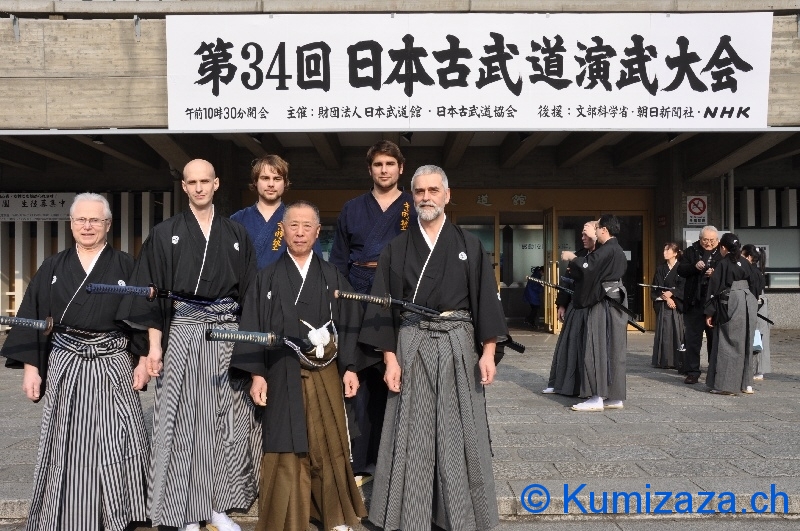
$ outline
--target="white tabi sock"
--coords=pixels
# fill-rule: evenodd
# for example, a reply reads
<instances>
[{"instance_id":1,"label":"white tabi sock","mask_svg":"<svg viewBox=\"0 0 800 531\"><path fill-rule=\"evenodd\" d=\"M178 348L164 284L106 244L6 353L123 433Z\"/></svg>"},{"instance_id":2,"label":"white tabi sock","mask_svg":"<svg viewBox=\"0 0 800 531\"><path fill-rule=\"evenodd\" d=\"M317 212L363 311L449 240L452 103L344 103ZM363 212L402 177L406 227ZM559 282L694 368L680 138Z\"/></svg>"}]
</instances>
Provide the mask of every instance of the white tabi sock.
<instances>
[{"instance_id":1,"label":"white tabi sock","mask_svg":"<svg viewBox=\"0 0 800 531\"><path fill-rule=\"evenodd\" d=\"M596 395L581 403L572 406L572 411L595 411L602 412L604 408L602 398Z\"/></svg>"}]
</instances>

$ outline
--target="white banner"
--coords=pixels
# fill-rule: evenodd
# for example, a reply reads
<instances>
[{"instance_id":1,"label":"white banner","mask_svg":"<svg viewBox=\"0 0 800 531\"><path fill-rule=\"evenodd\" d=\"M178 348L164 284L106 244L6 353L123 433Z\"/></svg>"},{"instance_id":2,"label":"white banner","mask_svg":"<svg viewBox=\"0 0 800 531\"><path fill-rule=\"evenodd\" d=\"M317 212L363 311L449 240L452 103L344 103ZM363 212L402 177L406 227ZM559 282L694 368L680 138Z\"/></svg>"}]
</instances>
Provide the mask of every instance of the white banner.
<instances>
[{"instance_id":1,"label":"white banner","mask_svg":"<svg viewBox=\"0 0 800 531\"><path fill-rule=\"evenodd\" d=\"M772 13L718 13L710 14L404 14L345 15L341 14L167 16L169 128L174 131L251 131L596 130L734 130L766 127L772 28Z\"/></svg>"},{"instance_id":2,"label":"white banner","mask_svg":"<svg viewBox=\"0 0 800 531\"><path fill-rule=\"evenodd\" d=\"M15 221L58 221L69 220L69 209L75 196L75 193L0 193L0 221L10 222Z\"/></svg>"}]
</instances>

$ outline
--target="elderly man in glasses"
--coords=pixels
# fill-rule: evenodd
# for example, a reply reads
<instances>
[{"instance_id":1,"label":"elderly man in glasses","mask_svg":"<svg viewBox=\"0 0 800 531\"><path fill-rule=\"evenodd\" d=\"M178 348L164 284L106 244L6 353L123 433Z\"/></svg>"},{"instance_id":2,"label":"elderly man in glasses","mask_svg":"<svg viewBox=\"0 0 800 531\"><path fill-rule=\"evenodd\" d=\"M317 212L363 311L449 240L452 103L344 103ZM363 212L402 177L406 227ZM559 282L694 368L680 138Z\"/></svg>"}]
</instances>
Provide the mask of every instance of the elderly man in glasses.
<instances>
[{"instance_id":1,"label":"elderly man in glasses","mask_svg":"<svg viewBox=\"0 0 800 531\"><path fill-rule=\"evenodd\" d=\"M87 283L126 284L134 266L133 257L106 244L111 222L109 204L103 196L86 193L76 196L70 210L75 246L45 259L29 286L16 316L40 320L50 317L57 323L71 328L70 332L58 331L48 338L35 329L13 327L3 347L2 355L24 363L23 390L29 399L38 401L43 398L42 425L33 492L26 530L82 529L123 531L132 521L146 520L146 482L149 457L149 444L137 391L150 381L144 359L130 354L129 340L144 343L143 333L135 334L113 318L123 296L111 295L92 297L84 290Z\"/></svg>"},{"instance_id":2,"label":"elderly man in glasses","mask_svg":"<svg viewBox=\"0 0 800 531\"><path fill-rule=\"evenodd\" d=\"M701 374L700 365L700 352L704 331L706 335L708 353L712 351L713 341L713 330L707 326L704 313L704 306L706 299L709 278L713 274L715 265L721 258L718 251L719 238L717 229L713 226L705 226L701 231L700 238L685 250L678 264L678 274L686 279L684 291L684 322L685 332L684 336L683 367L687 374L684 383L689 384L696 384Z\"/></svg>"}]
</instances>

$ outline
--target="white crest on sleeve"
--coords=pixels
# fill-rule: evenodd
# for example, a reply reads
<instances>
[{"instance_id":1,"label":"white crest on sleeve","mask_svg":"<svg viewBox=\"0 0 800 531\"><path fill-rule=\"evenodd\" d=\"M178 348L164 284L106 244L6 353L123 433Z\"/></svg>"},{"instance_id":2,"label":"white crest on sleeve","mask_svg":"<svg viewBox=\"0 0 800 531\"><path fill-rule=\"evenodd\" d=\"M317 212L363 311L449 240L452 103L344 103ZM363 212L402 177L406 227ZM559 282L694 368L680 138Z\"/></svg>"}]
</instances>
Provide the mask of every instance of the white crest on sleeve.
<instances>
[{"instance_id":1,"label":"white crest on sleeve","mask_svg":"<svg viewBox=\"0 0 800 531\"><path fill-rule=\"evenodd\" d=\"M237 242L236 241L233 245L234 249L237 251L239 251L239 243Z\"/></svg>"},{"instance_id":2,"label":"white crest on sleeve","mask_svg":"<svg viewBox=\"0 0 800 531\"><path fill-rule=\"evenodd\" d=\"M126 286L126 285L125 281L120 279L119 281L118 279L118 285L121 286Z\"/></svg>"},{"instance_id":3,"label":"white crest on sleeve","mask_svg":"<svg viewBox=\"0 0 800 531\"><path fill-rule=\"evenodd\" d=\"M52 278L51 285L56 283L57 279L57 276L54 275Z\"/></svg>"},{"instance_id":4,"label":"white crest on sleeve","mask_svg":"<svg viewBox=\"0 0 800 531\"><path fill-rule=\"evenodd\" d=\"M271 299L271 292L270 290L267 294L267 298L270 299Z\"/></svg>"},{"instance_id":5,"label":"white crest on sleeve","mask_svg":"<svg viewBox=\"0 0 800 531\"><path fill-rule=\"evenodd\" d=\"M497 296L498 300L501 300L501 296L499 292L498 291Z\"/></svg>"},{"instance_id":6,"label":"white crest on sleeve","mask_svg":"<svg viewBox=\"0 0 800 531\"><path fill-rule=\"evenodd\" d=\"M584 262L586 263L583 263L582 267L584 268L588 268L588 263Z\"/></svg>"},{"instance_id":7,"label":"white crest on sleeve","mask_svg":"<svg viewBox=\"0 0 800 531\"><path fill-rule=\"evenodd\" d=\"M458 256L460 260L464 261L467 260L467 256L465 252L461 251Z\"/></svg>"},{"instance_id":8,"label":"white crest on sleeve","mask_svg":"<svg viewBox=\"0 0 800 531\"><path fill-rule=\"evenodd\" d=\"M173 245L178 243L180 239L179 236L175 235L173 237L172 235L172 240L171 240Z\"/></svg>"}]
</instances>

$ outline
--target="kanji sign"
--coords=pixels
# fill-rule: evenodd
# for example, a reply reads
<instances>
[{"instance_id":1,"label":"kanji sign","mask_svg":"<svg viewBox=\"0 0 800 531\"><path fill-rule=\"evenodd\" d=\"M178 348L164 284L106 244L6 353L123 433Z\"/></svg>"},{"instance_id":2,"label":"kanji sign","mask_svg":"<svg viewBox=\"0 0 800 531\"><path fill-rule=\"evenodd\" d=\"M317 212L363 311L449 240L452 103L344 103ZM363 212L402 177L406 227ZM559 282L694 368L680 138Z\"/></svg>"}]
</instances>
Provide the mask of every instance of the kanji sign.
<instances>
[{"instance_id":1,"label":"kanji sign","mask_svg":"<svg viewBox=\"0 0 800 531\"><path fill-rule=\"evenodd\" d=\"M69 220L69 209L76 194L66 193L0 193L0 221L58 221Z\"/></svg>"},{"instance_id":2,"label":"kanji sign","mask_svg":"<svg viewBox=\"0 0 800 531\"><path fill-rule=\"evenodd\" d=\"M174 131L268 131L549 130L730 130L766 127L772 28L772 13L656 14L327 14L167 16L169 128Z\"/></svg>"},{"instance_id":3,"label":"kanji sign","mask_svg":"<svg viewBox=\"0 0 800 531\"><path fill-rule=\"evenodd\" d=\"M707 196L687 196L687 225L692 226L704 226L708 224L707 205Z\"/></svg>"}]
</instances>

